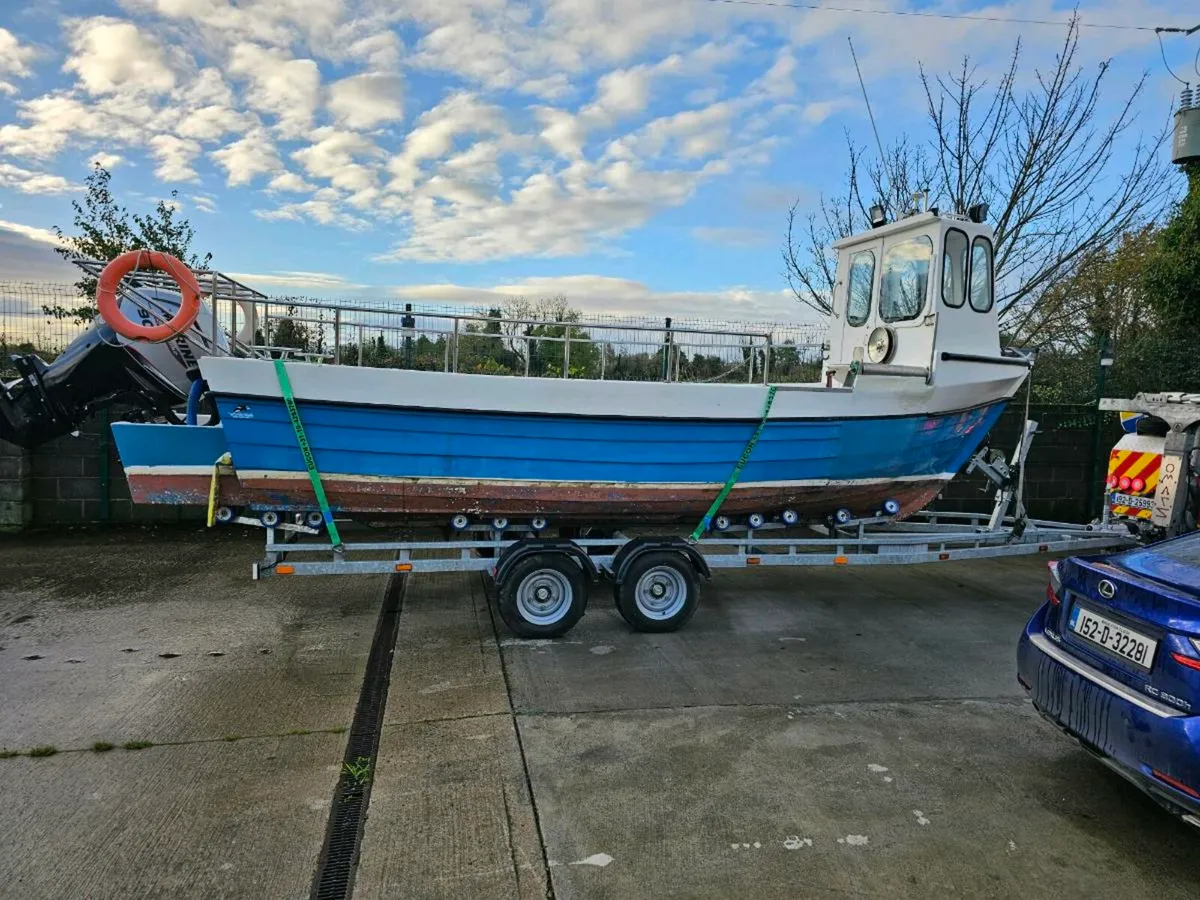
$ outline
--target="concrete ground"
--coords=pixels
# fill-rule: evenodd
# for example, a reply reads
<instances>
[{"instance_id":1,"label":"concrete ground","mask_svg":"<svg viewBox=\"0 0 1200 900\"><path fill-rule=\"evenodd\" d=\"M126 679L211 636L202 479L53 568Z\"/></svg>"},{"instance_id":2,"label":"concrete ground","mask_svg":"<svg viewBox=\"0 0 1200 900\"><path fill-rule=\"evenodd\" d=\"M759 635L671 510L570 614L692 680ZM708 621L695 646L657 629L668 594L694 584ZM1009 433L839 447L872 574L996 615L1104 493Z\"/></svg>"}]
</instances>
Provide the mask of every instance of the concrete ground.
<instances>
[{"instance_id":1,"label":"concrete ground","mask_svg":"<svg viewBox=\"0 0 1200 900\"><path fill-rule=\"evenodd\" d=\"M686 630L670 635L632 634L599 589L585 618L566 639L548 643L517 640L495 622L478 575L417 576L407 584L354 892L355 898L964 897L1189 897L1195 894L1197 833L1174 820L1035 716L1014 679L1015 636L1045 590L1045 559L1030 558L906 568L721 572ZM193 897L309 897L384 590L382 578L248 580L254 537L176 529L0 539L0 748L54 747L54 756L0 758L0 896L26 898Z\"/></svg>"}]
</instances>

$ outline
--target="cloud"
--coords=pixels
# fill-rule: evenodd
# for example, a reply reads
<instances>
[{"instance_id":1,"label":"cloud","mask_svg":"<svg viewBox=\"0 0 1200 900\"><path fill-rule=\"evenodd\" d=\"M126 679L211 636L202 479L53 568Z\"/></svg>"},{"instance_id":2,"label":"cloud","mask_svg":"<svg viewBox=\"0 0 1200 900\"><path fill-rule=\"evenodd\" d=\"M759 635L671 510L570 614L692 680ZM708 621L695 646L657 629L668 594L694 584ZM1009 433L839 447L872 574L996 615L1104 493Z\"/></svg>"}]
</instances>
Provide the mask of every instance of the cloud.
<instances>
[{"instance_id":1,"label":"cloud","mask_svg":"<svg viewBox=\"0 0 1200 900\"><path fill-rule=\"evenodd\" d=\"M300 176L292 172L285 171L275 176L267 186L267 191L278 192L302 193L314 190L313 186L304 181Z\"/></svg>"},{"instance_id":2,"label":"cloud","mask_svg":"<svg viewBox=\"0 0 1200 900\"><path fill-rule=\"evenodd\" d=\"M538 97L544 100L554 100L561 99L571 93L573 89L569 78L565 73L559 72L540 78L527 79L517 86L517 92Z\"/></svg>"},{"instance_id":3,"label":"cloud","mask_svg":"<svg viewBox=\"0 0 1200 900\"><path fill-rule=\"evenodd\" d=\"M342 291L356 291L367 288L366 285L355 283L339 275L327 273L309 272L282 271L263 273L240 273L234 272L226 273L229 277L251 286L257 285L267 288L307 289L320 293Z\"/></svg>"},{"instance_id":4,"label":"cloud","mask_svg":"<svg viewBox=\"0 0 1200 900\"><path fill-rule=\"evenodd\" d=\"M592 104L584 109L583 115L605 122L638 113L644 110L649 101L650 70L644 66L630 69L612 71L602 76L597 83L596 97Z\"/></svg>"},{"instance_id":5,"label":"cloud","mask_svg":"<svg viewBox=\"0 0 1200 900\"><path fill-rule=\"evenodd\" d=\"M6 282L69 283L74 281L80 276L78 270L53 252L53 247L59 246L58 239L51 230L8 221L0 220L0 269ZM31 309L37 308L31 301Z\"/></svg>"},{"instance_id":6,"label":"cloud","mask_svg":"<svg viewBox=\"0 0 1200 900\"><path fill-rule=\"evenodd\" d=\"M338 226L347 230L358 231L369 229L370 224L363 219L346 212L342 208L339 195L330 189L322 189L310 200L288 203L271 210L254 210L254 216L266 221L302 221L306 219L322 225Z\"/></svg>"},{"instance_id":7,"label":"cloud","mask_svg":"<svg viewBox=\"0 0 1200 900\"><path fill-rule=\"evenodd\" d=\"M211 195L198 193L188 195L188 199L196 210L203 213L210 214L215 213L217 208L217 203L216 198Z\"/></svg>"},{"instance_id":8,"label":"cloud","mask_svg":"<svg viewBox=\"0 0 1200 900\"><path fill-rule=\"evenodd\" d=\"M387 163L393 178L387 189L392 192L405 193L410 192L421 174L421 164L427 160L436 159L450 152L459 136L472 135L502 134L507 132L507 126L503 112L499 107L484 103L468 91L454 94L421 116L406 138L401 152Z\"/></svg>"},{"instance_id":9,"label":"cloud","mask_svg":"<svg viewBox=\"0 0 1200 900\"><path fill-rule=\"evenodd\" d=\"M734 103L719 101L699 110L687 110L651 121L639 132L609 149L612 154L657 155L668 149L684 159L696 159L711 156L725 150L730 143L732 123L738 110Z\"/></svg>"},{"instance_id":10,"label":"cloud","mask_svg":"<svg viewBox=\"0 0 1200 900\"><path fill-rule=\"evenodd\" d=\"M848 98L838 98L829 100L811 102L804 105L800 116L807 124L818 125L840 110L853 106L854 101Z\"/></svg>"},{"instance_id":11,"label":"cloud","mask_svg":"<svg viewBox=\"0 0 1200 900\"><path fill-rule=\"evenodd\" d=\"M598 168L582 161L556 175L540 171L527 177L504 203L470 203L415 204L410 214L411 228L407 240L377 259L433 261L442 260L476 261L517 256L563 256L579 254L594 248L598 239L615 237L648 221L656 212L682 204L704 178L718 167L689 171L644 171L625 159Z\"/></svg>"},{"instance_id":12,"label":"cloud","mask_svg":"<svg viewBox=\"0 0 1200 900\"><path fill-rule=\"evenodd\" d=\"M283 137L300 137L311 127L313 116L320 100L320 72L314 59L293 59L287 51L265 47L244 41L233 48L229 65L230 72L244 77L249 83L244 95L247 105L256 111L275 116L275 128Z\"/></svg>"},{"instance_id":13,"label":"cloud","mask_svg":"<svg viewBox=\"0 0 1200 900\"><path fill-rule=\"evenodd\" d=\"M382 152L371 140L353 132L343 131L328 127L315 130L311 135L316 139L314 143L292 154L292 158L303 166L309 176L329 181L332 186L348 192L359 192L377 187L378 180L376 170L355 161L362 158L373 159L381 156Z\"/></svg>"},{"instance_id":14,"label":"cloud","mask_svg":"<svg viewBox=\"0 0 1200 900\"><path fill-rule=\"evenodd\" d=\"M18 94L18 88L6 79L7 75L17 78L27 78L31 73L30 64L38 57L38 50L28 45L24 45L7 29L0 27L0 94Z\"/></svg>"},{"instance_id":15,"label":"cloud","mask_svg":"<svg viewBox=\"0 0 1200 900\"><path fill-rule=\"evenodd\" d=\"M259 128L247 134L240 139L212 152L211 157L227 172L227 184L232 187L249 184L258 176L278 173L284 170L274 143L264 129Z\"/></svg>"},{"instance_id":16,"label":"cloud","mask_svg":"<svg viewBox=\"0 0 1200 900\"><path fill-rule=\"evenodd\" d=\"M97 165L110 171L121 163L125 161L122 155L101 151L94 154L88 159L88 164L89 168Z\"/></svg>"},{"instance_id":17,"label":"cloud","mask_svg":"<svg viewBox=\"0 0 1200 900\"><path fill-rule=\"evenodd\" d=\"M8 221L0 220L0 229L18 234L27 240L43 244L48 244L54 246L61 246L62 242L53 230Z\"/></svg>"},{"instance_id":18,"label":"cloud","mask_svg":"<svg viewBox=\"0 0 1200 900\"><path fill-rule=\"evenodd\" d=\"M93 95L124 93L162 94L171 91L176 86L176 76L168 62L163 48L152 35L142 31L135 24L108 17L96 17L71 23L69 45L71 54L63 66L64 71L75 73L86 91Z\"/></svg>"},{"instance_id":19,"label":"cloud","mask_svg":"<svg viewBox=\"0 0 1200 900\"><path fill-rule=\"evenodd\" d=\"M212 141L217 140L230 133L239 133L254 125L256 121L254 116L217 104L200 107L189 111L180 121L177 132L181 137L204 141Z\"/></svg>"},{"instance_id":20,"label":"cloud","mask_svg":"<svg viewBox=\"0 0 1200 900\"><path fill-rule=\"evenodd\" d=\"M149 145L154 156L159 163L154 173L161 182L197 181L197 174L191 163L202 149L199 142L166 134L159 134L150 138Z\"/></svg>"},{"instance_id":21,"label":"cloud","mask_svg":"<svg viewBox=\"0 0 1200 900\"><path fill-rule=\"evenodd\" d=\"M398 65L403 49L403 45L398 36L392 31L381 31L353 41L348 48L347 53L350 57L362 60L377 72L390 70Z\"/></svg>"},{"instance_id":22,"label":"cloud","mask_svg":"<svg viewBox=\"0 0 1200 900\"><path fill-rule=\"evenodd\" d=\"M936 72L971 52L986 71L1005 57L1019 28L995 23L938 21L936 40L929 40L931 20L672 0L405 0L118 0L114 15L63 19L54 61L32 81L39 55L10 32L0 28L0 100L22 77L39 86L40 96L9 100L0 130L0 158L15 189L46 192L67 190L79 155L125 162L166 185L203 177L202 157L212 161L228 187L245 189L260 222L301 221L354 230L373 229L391 243L380 259L457 262L623 252L625 237L665 211L684 207L702 187L730 210L782 209L790 198L750 200L748 187L766 178L784 143L839 118L851 129L866 127L856 76L840 32L851 26L873 102L882 107L881 129L910 127L921 103L915 72L917 54ZM706 215L692 236L717 245L749 245L761 217ZM1149 34L1086 32L1080 62L1148 46ZM1134 0L1136 7L1097 0L1086 16L1172 21L1163 0ZM1051 27L1028 34L1025 68L1053 51L1063 35ZM1051 15L1047 0L1012 0L992 9L1003 15ZM814 186L824 175L803 175Z\"/></svg>"},{"instance_id":23,"label":"cloud","mask_svg":"<svg viewBox=\"0 0 1200 900\"><path fill-rule=\"evenodd\" d=\"M348 77L329 85L329 98L326 105L340 125L350 129L369 129L386 122L397 121L403 117L403 82L398 76L375 73L367 73Z\"/></svg>"},{"instance_id":24,"label":"cloud","mask_svg":"<svg viewBox=\"0 0 1200 900\"><path fill-rule=\"evenodd\" d=\"M637 280L589 274L548 277L533 277L490 287L470 287L451 283L406 285L392 288L393 295L406 301L484 306L502 304L516 297L538 298L563 295L569 304L585 313L710 319L725 322L777 322L798 325L803 312L788 290L769 291L738 287L707 291L659 291Z\"/></svg>"},{"instance_id":25,"label":"cloud","mask_svg":"<svg viewBox=\"0 0 1200 900\"><path fill-rule=\"evenodd\" d=\"M0 186L28 194L57 194L64 193L77 189L78 185L73 184L61 176L28 170L9 163L0 162Z\"/></svg>"}]
</instances>

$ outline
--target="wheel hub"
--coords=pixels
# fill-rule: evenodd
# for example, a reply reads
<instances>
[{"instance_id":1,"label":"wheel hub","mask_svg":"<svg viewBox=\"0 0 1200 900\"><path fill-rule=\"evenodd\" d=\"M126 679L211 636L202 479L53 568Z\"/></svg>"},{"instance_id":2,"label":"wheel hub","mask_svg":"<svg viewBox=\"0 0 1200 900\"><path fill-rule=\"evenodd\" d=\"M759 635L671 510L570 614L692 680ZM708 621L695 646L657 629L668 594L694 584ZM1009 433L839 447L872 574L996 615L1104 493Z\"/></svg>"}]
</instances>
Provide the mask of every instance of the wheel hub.
<instances>
[{"instance_id":1,"label":"wheel hub","mask_svg":"<svg viewBox=\"0 0 1200 900\"><path fill-rule=\"evenodd\" d=\"M551 625L562 619L570 610L573 600L573 592L571 584L564 574L553 569L542 569L531 573L523 579L517 589L516 602L521 617L532 624L541 625Z\"/></svg>"},{"instance_id":2,"label":"wheel hub","mask_svg":"<svg viewBox=\"0 0 1200 900\"><path fill-rule=\"evenodd\" d=\"M666 566L651 568L639 578L635 588L635 601L642 614L651 619L660 620L668 619L679 613L687 601L687 586L681 574L673 568Z\"/></svg>"}]
</instances>

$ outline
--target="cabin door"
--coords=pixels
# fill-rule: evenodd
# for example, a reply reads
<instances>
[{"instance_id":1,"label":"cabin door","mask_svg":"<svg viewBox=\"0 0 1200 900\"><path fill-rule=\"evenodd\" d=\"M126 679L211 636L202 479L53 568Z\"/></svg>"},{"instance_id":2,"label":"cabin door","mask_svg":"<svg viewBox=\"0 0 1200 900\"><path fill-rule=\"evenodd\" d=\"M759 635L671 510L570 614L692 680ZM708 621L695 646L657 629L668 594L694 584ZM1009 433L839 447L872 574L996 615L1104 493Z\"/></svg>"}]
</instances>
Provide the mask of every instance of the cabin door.
<instances>
[{"instance_id":1,"label":"cabin door","mask_svg":"<svg viewBox=\"0 0 1200 900\"><path fill-rule=\"evenodd\" d=\"M908 232L883 239L877 286L877 302L873 305L871 328L885 327L891 332L891 346L885 358L879 359L879 347L869 348L864 358L867 362L884 362L897 365L931 367L934 342L935 316L931 294L934 278L934 262L938 255L933 236ZM875 358L871 357L870 349L875 349Z\"/></svg>"},{"instance_id":2,"label":"cabin door","mask_svg":"<svg viewBox=\"0 0 1200 900\"><path fill-rule=\"evenodd\" d=\"M841 250L842 257L839 261L839 270L842 274L837 287L839 294L837 308L842 314L840 345L831 348L835 361L847 363L855 359L866 359L865 350L870 333L877 320L878 280L883 246L882 239L857 245Z\"/></svg>"}]
</instances>

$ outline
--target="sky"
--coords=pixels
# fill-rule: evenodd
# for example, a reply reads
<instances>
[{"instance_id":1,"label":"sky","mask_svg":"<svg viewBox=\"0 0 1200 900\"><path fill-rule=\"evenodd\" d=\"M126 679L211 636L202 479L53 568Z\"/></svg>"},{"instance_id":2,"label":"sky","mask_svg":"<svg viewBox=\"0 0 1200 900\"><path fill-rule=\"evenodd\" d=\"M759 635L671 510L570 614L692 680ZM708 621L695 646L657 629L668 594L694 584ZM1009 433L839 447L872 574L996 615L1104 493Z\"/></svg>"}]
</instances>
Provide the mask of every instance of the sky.
<instances>
[{"instance_id":1,"label":"sky","mask_svg":"<svg viewBox=\"0 0 1200 900\"><path fill-rule=\"evenodd\" d=\"M916 70L948 71L969 54L981 73L999 75L1018 37L1023 41L1026 77L1052 61L1066 27L802 9L708 0L306 0L0 0L0 280L75 280L74 270L51 254L54 225L70 231L71 207L93 162L110 168L117 197L136 212L172 195L196 229L195 249L213 254L212 266L269 293L483 305L504 296L561 294L586 311L783 321L808 317L786 289L779 253L787 208L798 199L805 210L842 185L846 135L868 143L870 126L846 40L852 38L884 142L909 133L924 141L925 109ZM1150 75L1136 127L1150 133L1164 127L1178 87L1162 66L1153 32L1084 27L1078 55L1087 69L1111 58L1111 103L1145 71ZM842 0L861 9L1066 21L1072 5L1038 0L923 2ZM1189 26L1182 0L1100 0L1078 4L1083 23ZM1197 41L1174 38L1166 44L1176 71L1190 71Z\"/></svg>"}]
</instances>

